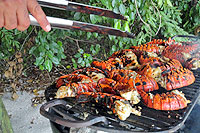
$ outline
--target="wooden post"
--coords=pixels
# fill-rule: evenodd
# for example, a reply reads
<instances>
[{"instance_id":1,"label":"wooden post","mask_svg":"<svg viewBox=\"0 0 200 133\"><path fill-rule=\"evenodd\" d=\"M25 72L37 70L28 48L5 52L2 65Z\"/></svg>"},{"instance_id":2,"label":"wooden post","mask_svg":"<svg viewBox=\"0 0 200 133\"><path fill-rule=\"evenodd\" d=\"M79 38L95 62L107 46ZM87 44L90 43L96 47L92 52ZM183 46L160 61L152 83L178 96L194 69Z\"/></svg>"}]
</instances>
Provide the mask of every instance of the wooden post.
<instances>
[{"instance_id":1,"label":"wooden post","mask_svg":"<svg viewBox=\"0 0 200 133\"><path fill-rule=\"evenodd\" d=\"M0 133L13 133L13 130L11 125L10 120L4 105L2 99L0 95Z\"/></svg>"}]
</instances>

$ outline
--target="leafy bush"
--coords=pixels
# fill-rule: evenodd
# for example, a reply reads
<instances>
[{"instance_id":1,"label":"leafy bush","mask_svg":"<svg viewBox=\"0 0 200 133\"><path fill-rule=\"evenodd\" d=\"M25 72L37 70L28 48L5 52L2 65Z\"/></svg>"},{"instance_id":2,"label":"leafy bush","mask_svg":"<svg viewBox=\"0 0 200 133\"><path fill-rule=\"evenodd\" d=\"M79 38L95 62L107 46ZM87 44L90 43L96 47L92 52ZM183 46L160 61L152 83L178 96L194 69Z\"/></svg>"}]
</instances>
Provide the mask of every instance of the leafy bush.
<instances>
[{"instance_id":1,"label":"leafy bush","mask_svg":"<svg viewBox=\"0 0 200 133\"><path fill-rule=\"evenodd\" d=\"M81 31L75 31L53 30L47 34L39 28L35 29L33 34L30 35L35 37L35 45L30 49L29 53L35 57L35 65L39 67L42 70L46 69L46 70L50 71L53 65L59 65L62 59L66 58L63 44L76 45L77 41L78 48L75 53L71 58L74 68L89 66L93 59L106 58L116 51L122 49L128 48L133 45L138 45L149 41L153 38L162 38L164 39L179 34L193 34L196 27L200 25L200 1L194 4L189 0L182 1L170 0L148 0L150 1L142 0L88 0L86 4L109 9L115 12L120 13L128 18L128 21L120 20L97 16L98 15L91 15L75 12L64 12L64 18L96 24L108 26L133 33L137 36L134 39L111 36L99 35L101 34ZM1 43L0 50L0 59L10 58L15 52L23 47L24 38L28 36L33 27L31 27L25 32L21 32L14 30L9 31L4 29L0 30ZM55 16L60 17L61 12L56 14L54 11ZM93 42L89 46L88 45L89 42ZM83 2L82 0L77 2ZM67 35L68 39L65 39Z\"/></svg>"},{"instance_id":2,"label":"leafy bush","mask_svg":"<svg viewBox=\"0 0 200 133\"><path fill-rule=\"evenodd\" d=\"M61 59L65 59L66 57L64 54L64 50L62 46L62 42L57 40L59 34L55 34L55 30L52 31L48 33L43 31L44 30L40 30L38 33L37 37L35 39L35 46L34 46L30 49L29 54L34 55L36 58L35 65L40 67L39 68L42 70L47 69L45 70L51 71L53 64L57 65L60 64Z\"/></svg>"}]
</instances>

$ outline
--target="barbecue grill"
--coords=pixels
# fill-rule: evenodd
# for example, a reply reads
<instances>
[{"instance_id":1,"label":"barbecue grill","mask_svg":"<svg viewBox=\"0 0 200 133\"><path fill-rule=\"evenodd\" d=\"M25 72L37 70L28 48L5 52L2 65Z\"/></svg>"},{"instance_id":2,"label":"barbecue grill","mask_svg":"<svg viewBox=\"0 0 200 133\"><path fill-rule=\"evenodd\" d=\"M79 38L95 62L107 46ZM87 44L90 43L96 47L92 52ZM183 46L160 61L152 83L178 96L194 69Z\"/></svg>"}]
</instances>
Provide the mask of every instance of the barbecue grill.
<instances>
[{"instance_id":1,"label":"barbecue grill","mask_svg":"<svg viewBox=\"0 0 200 133\"><path fill-rule=\"evenodd\" d=\"M57 89L54 84L48 87L45 92L45 96L47 101L48 102L41 106L40 113L44 116L48 118L54 125L59 128L60 132L66 132L69 128L67 127L85 127L87 126L93 129L98 130L109 132L168 132L172 132L176 131L181 128L189 115L197 101L199 97L200 91L200 69L193 71L196 78L195 82L188 86L178 89L184 93L186 98L191 101L187 108L175 111L162 111L153 109L146 107L141 101L137 106L142 107L141 111L142 115L138 116L131 114L131 116L124 121L120 120L114 115L109 113L110 110L101 106L97 104L89 103L78 103L75 98L54 99Z\"/></svg>"}]
</instances>

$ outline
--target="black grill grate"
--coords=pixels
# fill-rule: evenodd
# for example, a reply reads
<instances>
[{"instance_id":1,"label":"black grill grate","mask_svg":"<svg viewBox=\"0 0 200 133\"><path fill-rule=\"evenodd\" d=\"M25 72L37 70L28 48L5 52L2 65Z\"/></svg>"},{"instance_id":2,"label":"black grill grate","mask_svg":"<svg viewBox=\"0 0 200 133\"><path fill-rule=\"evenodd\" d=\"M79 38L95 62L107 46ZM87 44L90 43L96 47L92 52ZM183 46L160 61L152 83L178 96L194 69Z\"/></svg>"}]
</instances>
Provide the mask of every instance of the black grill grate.
<instances>
[{"instance_id":1,"label":"black grill grate","mask_svg":"<svg viewBox=\"0 0 200 133\"><path fill-rule=\"evenodd\" d=\"M99 123L91 126L91 128L92 128L109 132L129 132L127 131L136 132L164 132L175 131L179 129L184 123L193 108L197 101L200 93L200 70L195 70L194 74L196 78L195 83L189 86L178 89L184 93L186 98L191 101L187 108L176 111L161 111L152 109L147 107L141 103L140 103L136 106L138 106L142 107L142 111L141 109L142 115L140 116L132 115L124 121L119 120L118 118L113 115L110 115L108 112L109 110L90 103L82 104L77 104L76 106L76 102L75 99L71 98L66 98L64 99L70 103L73 107L69 109L65 107L67 106L62 105L58 105L51 108L59 114L56 115L62 114L66 119L69 118L76 120L83 120L85 112L89 114L88 118L92 117L93 116L105 116L109 122L109 124L107 125L103 123ZM55 95L56 90L55 85L49 86L46 90L45 94L47 101L51 101Z\"/></svg>"}]
</instances>

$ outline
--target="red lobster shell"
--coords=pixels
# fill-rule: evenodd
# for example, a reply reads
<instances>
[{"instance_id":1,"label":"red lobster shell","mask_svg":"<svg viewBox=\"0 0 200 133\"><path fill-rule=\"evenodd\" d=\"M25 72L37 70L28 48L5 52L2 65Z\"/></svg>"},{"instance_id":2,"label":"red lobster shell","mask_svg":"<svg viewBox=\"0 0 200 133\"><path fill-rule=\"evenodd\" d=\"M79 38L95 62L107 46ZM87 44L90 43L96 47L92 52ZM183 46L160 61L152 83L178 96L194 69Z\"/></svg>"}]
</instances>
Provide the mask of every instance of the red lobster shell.
<instances>
[{"instance_id":1,"label":"red lobster shell","mask_svg":"<svg viewBox=\"0 0 200 133\"><path fill-rule=\"evenodd\" d=\"M138 65L137 56L134 54L132 49L125 49L123 50L118 51L114 53L113 53L111 57L109 57L109 59L114 58L119 58L123 64L124 69L133 69L137 68Z\"/></svg>"},{"instance_id":2,"label":"red lobster shell","mask_svg":"<svg viewBox=\"0 0 200 133\"><path fill-rule=\"evenodd\" d=\"M159 94L154 95L150 93L145 93L147 92L141 91L139 92L142 98L144 103L147 107L156 109L157 110L177 110L185 108L190 101L185 98L183 93L182 93L177 90L172 90L174 91L170 92Z\"/></svg>"},{"instance_id":3,"label":"red lobster shell","mask_svg":"<svg viewBox=\"0 0 200 133\"><path fill-rule=\"evenodd\" d=\"M188 62L188 63L192 63L192 62L187 61L192 59L190 58L199 58L199 52L200 54L199 50L200 46L199 44L189 44L191 45L187 44L188 45L180 44L175 44L173 45L167 46L163 52L162 51L162 55L167 57L171 59L175 59L180 61L183 66L190 68L190 65L185 63Z\"/></svg>"},{"instance_id":4,"label":"red lobster shell","mask_svg":"<svg viewBox=\"0 0 200 133\"><path fill-rule=\"evenodd\" d=\"M138 56L139 56L144 52L152 52L157 54L161 54L165 47L174 42L174 40L170 40L172 39L170 37L168 41L167 41L160 39L155 39L152 41L142 45L137 46L133 46L129 48L134 50L132 51Z\"/></svg>"},{"instance_id":5,"label":"red lobster shell","mask_svg":"<svg viewBox=\"0 0 200 133\"><path fill-rule=\"evenodd\" d=\"M145 76L146 75L140 75L134 71L130 70L118 69L111 71L109 77L110 78L115 80L116 81L128 84L131 86L135 87L138 91L143 90L147 92L155 90L158 90L159 88L157 83L153 78Z\"/></svg>"},{"instance_id":6,"label":"red lobster shell","mask_svg":"<svg viewBox=\"0 0 200 133\"><path fill-rule=\"evenodd\" d=\"M55 82L57 82L56 86L58 89L57 93L56 94L56 98L73 97L74 97L78 94L79 94L83 92L94 92L99 91L101 90L97 90L97 84L90 78L84 75L80 74L70 74L62 76Z\"/></svg>"},{"instance_id":7,"label":"red lobster shell","mask_svg":"<svg viewBox=\"0 0 200 133\"><path fill-rule=\"evenodd\" d=\"M112 58L106 61L100 61L102 62L97 61L93 61L91 64L92 67L94 67L98 68L102 70L107 74L112 70L115 69L119 69L123 68L123 64L119 58Z\"/></svg>"}]
</instances>

